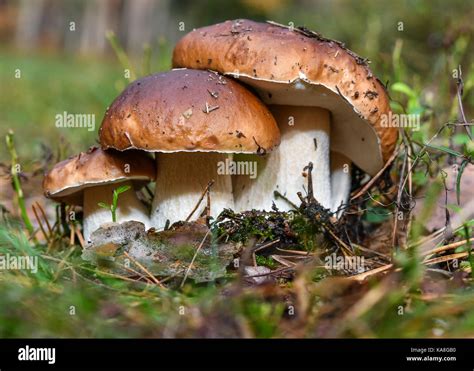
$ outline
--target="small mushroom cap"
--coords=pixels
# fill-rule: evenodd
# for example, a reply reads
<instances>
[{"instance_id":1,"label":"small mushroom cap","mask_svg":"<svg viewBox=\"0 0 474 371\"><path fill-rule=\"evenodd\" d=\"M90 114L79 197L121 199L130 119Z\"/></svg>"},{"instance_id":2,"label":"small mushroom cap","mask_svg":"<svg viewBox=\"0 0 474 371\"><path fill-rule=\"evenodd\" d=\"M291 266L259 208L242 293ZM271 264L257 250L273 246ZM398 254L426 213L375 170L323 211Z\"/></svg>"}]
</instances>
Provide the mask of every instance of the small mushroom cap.
<instances>
[{"instance_id":1,"label":"small mushroom cap","mask_svg":"<svg viewBox=\"0 0 474 371\"><path fill-rule=\"evenodd\" d=\"M59 202L63 202L76 205L82 205L83 195L83 189L90 187L132 180L135 187L138 189L155 178L156 173L155 162L147 155L138 151L128 151L124 152L112 151L105 151L96 147L92 147L87 152L83 152L66 160L60 162L53 167L45 176L43 180L43 188L45 196Z\"/></svg>"},{"instance_id":2,"label":"small mushroom cap","mask_svg":"<svg viewBox=\"0 0 474 371\"><path fill-rule=\"evenodd\" d=\"M253 94L237 82L211 71L179 69L167 72L151 75L133 82L116 98L106 113L99 132L100 142L103 148L112 148L120 150L137 149L153 152L184 152L189 151L243 153L249 153L269 151L280 142L280 133L275 120L265 105Z\"/></svg>"},{"instance_id":3,"label":"small mushroom cap","mask_svg":"<svg viewBox=\"0 0 474 371\"><path fill-rule=\"evenodd\" d=\"M389 98L384 86L372 73L365 60L344 47L342 43L324 38L318 34L304 28L292 28L276 24L272 22L260 23L247 20L235 20L197 29L184 36L175 47L173 54L173 67L211 69L232 77L255 88L263 101L268 104L303 106L317 106L331 110L331 149L347 156L366 172L373 175L382 168L395 148L398 132L395 127L384 127L382 117L388 118L390 113Z\"/></svg>"}]
</instances>

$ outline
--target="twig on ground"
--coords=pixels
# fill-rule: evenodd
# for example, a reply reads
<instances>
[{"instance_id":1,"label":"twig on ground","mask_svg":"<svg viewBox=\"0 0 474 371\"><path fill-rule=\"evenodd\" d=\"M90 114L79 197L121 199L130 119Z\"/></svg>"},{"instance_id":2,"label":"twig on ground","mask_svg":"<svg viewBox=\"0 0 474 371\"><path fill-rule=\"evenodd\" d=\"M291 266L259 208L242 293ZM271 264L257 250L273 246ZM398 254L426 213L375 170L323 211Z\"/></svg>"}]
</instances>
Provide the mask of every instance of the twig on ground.
<instances>
[{"instance_id":1,"label":"twig on ground","mask_svg":"<svg viewBox=\"0 0 474 371\"><path fill-rule=\"evenodd\" d=\"M466 240L462 240L462 241L455 242L447 245L442 246L432 249L428 251L422 252L422 256L425 256L434 255L445 251L454 249L461 246L465 245L470 241Z\"/></svg>"},{"instance_id":2,"label":"twig on ground","mask_svg":"<svg viewBox=\"0 0 474 371\"><path fill-rule=\"evenodd\" d=\"M75 228L75 231L79 241L81 247L84 249L86 244L85 245L85 241L81 232L79 229L80 228Z\"/></svg>"},{"instance_id":3,"label":"twig on ground","mask_svg":"<svg viewBox=\"0 0 474 371\"><path fill-rule=\"evenodd\" d=\"M124 255L128 258L136 265L142 270L151 278L153 282L159 286L164 289L165 288L159 280L151 273L141 264L138 261L132 257L126 252L124 252Z\"/></svg>"},{"instance_id":4,"label":"twig on ground","mask_svg":"<svg viewBox=\"0 0 474 371\"><path fill-rule=\"evenodd\" d=\"M392 264L388 264L381 267L377 268L358 274L352 276L348 276L347 279L352 280L360 281L364 281L366 278L386 271L389 270L395 266Z\"/></svg>"},{"instance_id":5,"label":"twig on ground","mask_svg":"<svg viewBox=\"0 0 474 371\"><path fill-rule=\"evenodd\" d=\"M49 236L46 232L43 226L42 221L38 215L38 213L35 207L35 205L32 205L32 209L38 224L41 231L48 245L49 245L50 239L49 241Z\"/></svg>"},{"instance_id":6,"label":"twig on ground","mask_svg":"<svg viewBox=\"0 0 474 371\"><path fill-rule=\"evenodd\" d=\"M45 211L41 204L38 202L36 202L37 207L39 210L44 220L48 230L50 237L54 236L53 235L53 230L50 224Z\"/></svg>"},{"instance_id":7,"label":"twig on ground","mask_svg":"<svg viewBox=\"0 0 474 371\"><path fill-rule=\"evenodd\" d=\"M207 184L207 185L203 192L202 193L197 203L191 212L185 220L187 222L189 221L192 216L196 211L207 193L210 188L214 183L216 181L212 180Z\"/></svg>"},{"instance_id":8,"label":"twig on ground","mask_svg":"<svg viewBox=\"0 0 474 371\"><path fill-rule=\"evenodd\" d=\"M209 228L204 237L200 243L186 271L183 279L180 286L181 288L183 287L191 269L198 254L205 242L205 241L211 230Z\"/></svg>"},{"instance_id":9,"label":"twig on ground","mask_svg":"<svg viewBox=\"0 0 474 371\"><path fill-rule=\"evenodd\" d=\"M404 158L401 172L397 197L396 208L394 215L394 220L392 234L392 247L395 247L397 242L398 242L397 236L398 228L398 213L400 209L401 202L404 190L404 186L405 184L404 182L402 183L404 175L406 170L408 154L409 153L405 152L405 156Z\"/></svg>"},{"instance_id":10,"label":"twig on ground","mask_svg":"<svg viewBox=\"0 0 474 371\"><path fill-rule=\"evenodd\" d=\"M351 201L353 201L361 196L369 190L374 184L377 180L393 162L398 155L400 150L400 147L398 147L389 159L381 170L371 179L364 185L362 189L358 191L355 195L351 197Z\"/></svg>"}]
</instances>

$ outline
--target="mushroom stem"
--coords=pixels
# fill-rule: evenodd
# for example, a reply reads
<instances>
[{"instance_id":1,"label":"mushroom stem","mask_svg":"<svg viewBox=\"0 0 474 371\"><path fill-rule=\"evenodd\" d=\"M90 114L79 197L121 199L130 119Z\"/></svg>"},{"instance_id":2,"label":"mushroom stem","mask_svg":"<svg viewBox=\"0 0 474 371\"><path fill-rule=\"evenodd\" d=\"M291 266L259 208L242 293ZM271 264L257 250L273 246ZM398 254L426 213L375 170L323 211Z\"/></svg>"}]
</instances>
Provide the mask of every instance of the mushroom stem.
<instances>
[{"instance_id":1,"label":"mushroom stem","mask_svg":"<svg viewBox=\"0 0 474 371\"><path fill-rule=\"evenodd\" d=\"M351 185L351 161L345 156L337 152L331 152L330 158L331 162L331 186L332 202L331 211L336 212L338 217L343 213L342 207L338 212L338 210L341 206L347 204L350 193Z\"/></svg>"},{"instance_id":2,"label":"mushroom stem","mask_svg":"<svg viewBox=\"0 0 474 371\"><path fill-rule=\"evenodd\" d=\"M176 153L156 153L157 172L155 194L152 207L151 223L155 228L160 229L164 228L168 219L171 223L185 220L195 207L208 184L211 180L215 180L210 190L211 208L210 216L215 217L225 208L234 208L232 189L231 174L218 174L218 168L229 156L228 154L212 152L178 152ZM201 202L191 218L196 220L202 213L206 206L206 202Z\"/></svg>"},{"instance_id":3,"label":"mushroom stem","mask_svg":"<svg viewBox=\"0 0 474 371\"><path fill-rule=\"evenodd\" d=\"M281 133L281 145L264 158L253 157L258 163L258 178L254 180L246 176L238 176L234 178L234 195L237 212L252 209L271 210L273 200L280 211L288 211L294 207L282 198L273 197L276 190L295 205L301 204L296 192L307 192L307 178L303 176L303 169L310 162L314 163L313 176L314 196L318 202L327 208L331 208L331 196L329 150L330 144L330 112L324 109L315 107L272 105L270 109L278 123Z\"/></svg>"},{"instance_id":4,"label":"mushroom stem","mask_svg":"<svg viewBox=\"0 0 474 371\"><path fill-rule=\"evenodd\" d=\"M98 204L102 202L111 205L113 197L113 191L120 186L125 185L133 186L131 181L116 183L91 187L84 189L84 197L83 210L84 214L83 221L83 233L86 241L90 241L90 235L103 224L112 222L112 216L110 210L100 207ZM132 220L144 223L147 230L150 226L148 214L145 206L140 202L133 188L119 195L116 213L116 221L119 223Z\"/></svg>"}]
</instances>

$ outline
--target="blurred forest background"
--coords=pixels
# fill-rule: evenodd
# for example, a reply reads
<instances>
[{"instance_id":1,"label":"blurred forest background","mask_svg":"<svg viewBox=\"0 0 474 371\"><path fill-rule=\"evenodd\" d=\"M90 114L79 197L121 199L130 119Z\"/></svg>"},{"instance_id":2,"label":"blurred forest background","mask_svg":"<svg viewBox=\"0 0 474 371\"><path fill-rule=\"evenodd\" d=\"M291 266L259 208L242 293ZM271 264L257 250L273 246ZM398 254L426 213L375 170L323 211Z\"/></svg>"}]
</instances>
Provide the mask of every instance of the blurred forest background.
<instances>
[{"instance_id":1,"label":"blurred forest background","mask_svg":"<svg viewBox=\"0 0 474 371\"><path fill-rule=\"evenodd\" d=\"M472 45L474 6L473 1L385 0L380 1L318 0L94 0L0 0L0 131L1 138L11 127L16 133L18 150L23 161L32 161L39 158L47 147L54 150L61 144L69 155L93 144L105 109L129 81L106 36L107 31L112 31L130 59L137 76L170 68L172 46L181 36L195 28L229 19L246 18L257 20L272 20L285 24L304 25L321 33L325 36L343 41L350 49L371 60L374 71L384 82L402 81L419 93L420 104L439 113L437 122L448 121L456 86L451 78L452 70L461 64L466 75L472 69L474 49ZM55 115L66 111L70 113L95 114L97 130L55 128ZM473 95L466 91L465 107L469 114L473 105ZM0 146L0 163L8 158L4 146Z\"/></svg>"}]
</instances>

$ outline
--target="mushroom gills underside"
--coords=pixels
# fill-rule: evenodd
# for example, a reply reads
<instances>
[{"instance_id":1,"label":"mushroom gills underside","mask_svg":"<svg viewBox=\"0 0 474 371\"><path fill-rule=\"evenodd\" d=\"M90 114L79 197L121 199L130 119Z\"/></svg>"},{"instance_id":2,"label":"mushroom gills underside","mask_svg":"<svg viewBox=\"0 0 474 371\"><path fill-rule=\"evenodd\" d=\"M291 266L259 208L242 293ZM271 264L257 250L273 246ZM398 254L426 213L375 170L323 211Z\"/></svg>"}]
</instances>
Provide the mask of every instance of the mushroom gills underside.
<instances>
[{"instance_id":1,"label":"mushroom gills underside","mask_svg":"<svg viewBox=\"0 0 474 371\"><path fill-rule=\"evenodd\" d=\"M351 160L338 152L331 151L330 157L331 165L331 188L332 202L331 211L335 212L337 217L340 217L344 210L344 206L348 203L351 187Z\"/></svg>"},{"instance_id":2,"label":"mushroom gills underside","mask_svg":"<svg viewBox=\"0 0 474 371\"><path fill-rule=\"evenodd\" d=\"M309 162L313 162L313 187L315 199L326 208L332 208L329 150L330 142L330 114L327 110L316 107L310 107L271 105L270 109L277 121L281 132L281 145L262 158L252 155L240 155L235 158L258 162L258 170L256 180L244 175L234 176L234 193L236 212L254 209L261 210L271 210L273 201L280 211L287 211L294 208L287 200L273 195L276 190L296 206L301 204L296 192L301 192L303 196L307 196L308 179L303 173L308 173L303 171Z\"/></svg>"},{"instance_id":3,"label":"mushroom gills underside","mask_svg":"<svg viewBox=\"0 0 474 371\"><path fill-rule=\"evenodd\" d=\"M127 221L138 221L143 223L147 229L150 228L150 223L147 210L143 203L139 200L130 180L125 182L114 183L86 188L84 192L83 208L84 212L83 223L83 233L86 241L90 241L90 235L101 226L106 223L112 222L112 214L110 210L99 206L99 203L104 203L108 205L112 204L114 190L124 185L128 185L132 188L124 192L119 195L118 200L116 214L116 221L119 223Z\"/></svg>"},{"instance_id":4,"label":"mushroom gills underside","mask_svg":"<svg viewBox=\"0 0 474 371\"><path fill-rule=\"evenodd\" d=\"M258 93L261 99L269 106L283 105L300 106L312 106L316 105L331 112L331 150L336 151L350 158L352 162L369 175L374 176L382 168L384 163L377 134L373 127L359 114L347 100L341 98L339 92L330 90L327 86L311 83L302 79L290 82L286 81L271 81L243 75L236 73L228 73L243 83L253 87Z\"/></svg>"},{"instance_id":5,"label":"mushroom gills underside","mask_svg":"<svg viewBox=\"0 0 474 371\"><path fill-rule=\"evenodd\" d=\"M210 181L214 180L210 193L210 216L217 217L224 208L234 209L231 175L227 171L226 165L232 154L212 152L178 152L174 153L156 153L157 175L155 193L152 207L151 224L157 229L164 229L167 219L172 223L186 220L195 207ZM207 204L207 199L205 196L190 220L196 220L203 212Z\"/></svg>"}]
</instances>

